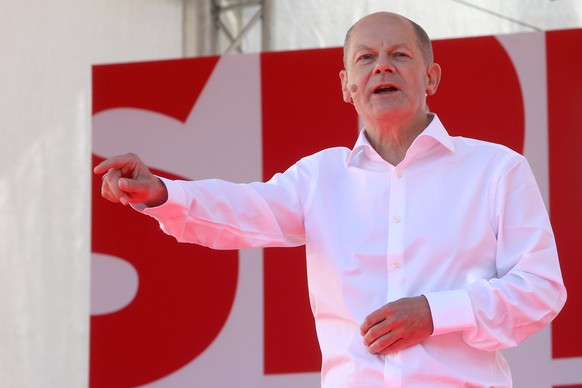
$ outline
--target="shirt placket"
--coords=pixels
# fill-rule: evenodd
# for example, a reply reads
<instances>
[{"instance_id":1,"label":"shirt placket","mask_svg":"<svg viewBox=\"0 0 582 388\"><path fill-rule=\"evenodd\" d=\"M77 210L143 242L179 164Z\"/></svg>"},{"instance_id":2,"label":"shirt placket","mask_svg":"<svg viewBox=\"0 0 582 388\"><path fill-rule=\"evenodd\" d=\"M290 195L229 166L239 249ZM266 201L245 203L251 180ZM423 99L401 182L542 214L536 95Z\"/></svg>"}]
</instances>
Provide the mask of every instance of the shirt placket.
<instances>
[{"instance_id":1,"label":"shirt placket","mask_svg":"<svg viewBox=\"0 0 582 388\"><path fill-rule=\"evenodd\" d=\"M388 220L389 224L387 240L387 298L386 303L391 302L406 296L406 289L404 269L404 225L406 221L405 216L405 176L403 168L397 167L392 172L389 196L389 205ZM397 388L402 386L402 379L401 356L397 352L386 355L385 362L385 387Z\"/></svg>"}]
</instances>

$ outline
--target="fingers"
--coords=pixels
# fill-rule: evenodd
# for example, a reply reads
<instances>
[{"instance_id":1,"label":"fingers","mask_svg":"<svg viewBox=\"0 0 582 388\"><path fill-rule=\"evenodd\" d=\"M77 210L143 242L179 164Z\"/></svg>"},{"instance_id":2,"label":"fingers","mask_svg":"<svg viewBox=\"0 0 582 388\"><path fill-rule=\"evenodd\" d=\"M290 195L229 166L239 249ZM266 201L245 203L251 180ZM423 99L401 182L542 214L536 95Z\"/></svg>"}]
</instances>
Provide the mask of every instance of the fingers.
<instances>
[{"instance_id":1,"label":"fingers","mask_svg":"<svg viewBox=\"0 0 582 388\"><path fill-rule=\"evenodd\" d=\"M404 348L415 345L421 342L432 334L433 330L432 316L430 312L430 307L425 297L421 295L413 298L403 298L387 304L372 313L365 319L360 328L364 343L373 354L381 353L386 354L399 351Z\"/></svg>"},{"instance_id":2,"label":"fingers","mask_svg":"<svg viewBox=\"0 0 582 388\"><path fill-rule=\"evenodd\" d=\"M104 174L103 178L101 191L103 197L113 202L120 202L125 205L131 202L133 203L151 199L151 188L157 183L156 179L137 155L128 152L128 154L115 156L109 158L102 162L93 169L96 174Z\"/></svg>"},{"instance_id":3,"label":"fingers","mask_svg":"<svg viewBox=\"0 0 582 388\"><path fill-rule=\"evenodd\" d=\"M122 180L120 171L116 169L110 169L103 177L102 182L101 193L104 198L116 203L119 202L125 205L128 203L128 195L120 186L120 181L124 181Z\"/></svg>"},{"instance_id":4,"label":"fingers","mask_svg":"<svg viewBox=\"0 0 582 388\"><path fill-rule=\"evenodd\" d=\"M168 192L164 183L157 177L153 175L144 167L141 172L135 174L131 173L130 176L135 176L135 178L127 178L122 169L116 168L111 168L103 175L102 182L101 193L104 198L113 202L125 205L129 203L142 203L149 207L158 206L166 202L168 198Z\"/></svg>"},{"instance_id":5,"label":"fingers","mask_svg":"<svg viewBox=\"0 0 582 388\"><path fill-rule=\"evenodd\" d=\"M394 311L392 311L392 305L390 303L370 314L364 321L360 328L364 343L372 353L382 353L389 348L402 339L400 335L399 326L400 323L394 318Z\"/></svg>"},{"instance_id":6,"label":"fingers","mask_svg":"<svg viewBox=\"0 0 582 388\"><path fill-rule=\"evenodd\" d=\"M107 199L113 202L119 202L126 206L129 203L135 203L150 199L151 181L142 181L130 179L122 177L119 170L115 169L111 169L103 176L102 189L102 196Z\"/></svg>"},{"instance_id":7,"label":"fingers","mask_svg":"<svg viewBox=\"0 0 582 388\"><path fill-rule=\"evenodd\" d=\"M381 308L373 312L366 317L364 321L360 327L360 332L362 336L365 336L372 327L374 327L384 321L385 321L386 317L390 314L390 303L385 305Z\"/></svg>"},{"instance_id":8,"label":"fingers","mask_svg":"<svg viewBox=\"0 0 582 388\"><path fill-rule=\"evenodd\" d=\"M95 174L103 174L107 172L112 169L122 169L129 165L134 165L142 163L138 156L131 153L123 155L119 155L111 157L105 160L98 165L93 170Z\"/></svg>"},{"instance_id":9,"label":"fingers","mask_svg":"<svg viewBox=\"0 0 582 388\"><path fill-rule=\"evenodd\" d=\"M394 348L397 343L402 340L401 335L402 335L401 331L394 327L386 320L385 320L370 328L370 329L363 337L364 344L367 346L370 352L375 354L396 351Z\"/></svg>"}]
</instances>

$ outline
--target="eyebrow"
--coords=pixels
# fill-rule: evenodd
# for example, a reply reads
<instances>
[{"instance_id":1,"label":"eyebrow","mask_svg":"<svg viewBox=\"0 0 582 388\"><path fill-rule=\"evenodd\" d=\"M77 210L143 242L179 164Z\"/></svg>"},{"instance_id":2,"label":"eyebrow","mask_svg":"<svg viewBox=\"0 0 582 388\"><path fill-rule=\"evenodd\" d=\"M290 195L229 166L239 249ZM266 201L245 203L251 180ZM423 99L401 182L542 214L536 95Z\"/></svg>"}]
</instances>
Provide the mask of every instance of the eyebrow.
<instances>
[{"instance_id":1,"label":"eyebrow","mask_svg":"<svg viewBox=\"0 0 582 388\"><path fill-rule=\"evenodd\" d=\"M359 44L354 47L352 51L355 52L360 50L369 51L374 51L377 49L376 48L363 44ZM390 51L391 50L403 48L410 49L409 44L405 43L399 43L397 44L393 44L388 47Z\"/></svg>"}]
</instances>

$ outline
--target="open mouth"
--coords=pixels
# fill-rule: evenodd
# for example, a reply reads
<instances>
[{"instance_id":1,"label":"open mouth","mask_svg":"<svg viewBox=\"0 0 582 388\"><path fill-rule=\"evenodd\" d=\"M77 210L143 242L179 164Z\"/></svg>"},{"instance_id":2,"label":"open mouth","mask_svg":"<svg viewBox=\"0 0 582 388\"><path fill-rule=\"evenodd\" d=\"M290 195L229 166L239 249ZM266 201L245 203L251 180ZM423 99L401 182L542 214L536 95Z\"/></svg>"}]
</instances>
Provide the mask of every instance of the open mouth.
<instances>
[{"instance_id":1,"label":"open mouth","mask_svg":"<svg viewBox=\"0 0 582 388\"><path fill-rule=\"evenodd\" d=\"M395 86L391 85L381 85L376 88L375 88L373 93L376 94L387 94L393 92L398 91L398 90Z\"/></svg>"}]
</instances>

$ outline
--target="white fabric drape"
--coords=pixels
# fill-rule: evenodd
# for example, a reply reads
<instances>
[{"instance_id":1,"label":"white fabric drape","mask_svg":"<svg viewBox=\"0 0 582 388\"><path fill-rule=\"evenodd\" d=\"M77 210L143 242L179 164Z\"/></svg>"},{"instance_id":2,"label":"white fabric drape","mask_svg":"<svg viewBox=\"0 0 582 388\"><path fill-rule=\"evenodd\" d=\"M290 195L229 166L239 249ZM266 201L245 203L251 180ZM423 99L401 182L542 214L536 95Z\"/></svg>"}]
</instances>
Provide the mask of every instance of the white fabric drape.
<instances>
[{"instance_id":1,"label":"white fabric drape","mask_svg":"<svg viewBox=\"0 0 582 388\"><path fill-rule=\"evenodd\" d=\"M181 56L181 3L173 1L112 1L34 0L25 2L0 2L0 181L0 387L87 387L88 376L90 214L91 64Z\"/></svg>"}]
</instances>

